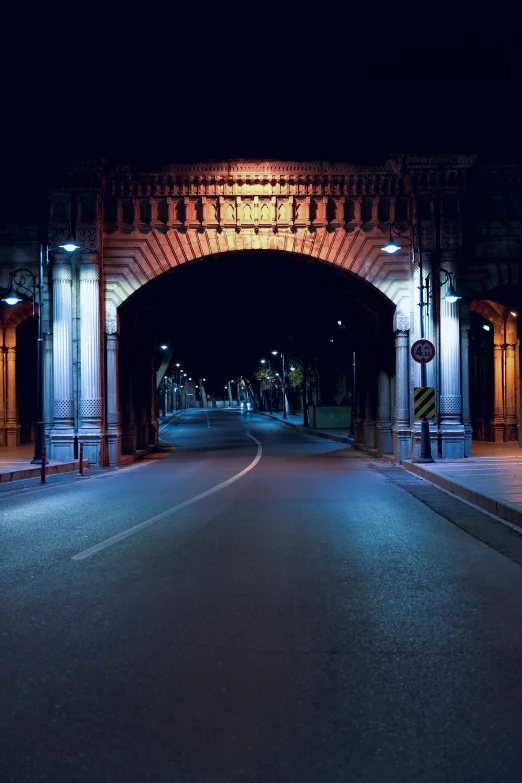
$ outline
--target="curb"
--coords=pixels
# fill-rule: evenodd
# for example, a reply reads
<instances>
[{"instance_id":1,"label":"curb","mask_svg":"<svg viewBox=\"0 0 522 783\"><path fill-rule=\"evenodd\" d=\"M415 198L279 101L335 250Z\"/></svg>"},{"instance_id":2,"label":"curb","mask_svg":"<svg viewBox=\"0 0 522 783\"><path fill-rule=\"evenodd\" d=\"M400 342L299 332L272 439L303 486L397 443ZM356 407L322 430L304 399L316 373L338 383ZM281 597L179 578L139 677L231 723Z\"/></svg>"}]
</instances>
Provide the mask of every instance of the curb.
<instances>
[{"instance_id":1,"label":"curb","mask_svg":"<svg viewBox=\"0 0 522 783\"><path fill-rule=\"evenodd\" d=\"M330 434L311 428L312 427L305 428L301 425L299 425L283 420L264 411L255 411L258 413L293 429L297 431L310 433L319 437L343 443L346 443L353 446L353 438L351 439L346 437Z\"/></svg>"},{"instance_id":2,"label":"curb","mask_svg":"<svg viewBox=\"0 0 522 783\"><path fill-rule=\"evenodd\" d=\"M461 485L455 483L448 479L430 471L421 465L407 460L402 460L401 465L404 469L436 485L459 498L464 500L522 529L522 511L505 502L499 501L492 497L466 488Z\"/></svg>"},{"instance_id":3,"label":"curb","mask_svg":"<svg viewBox=\"0 0 522 783\"><path fill-rule=\"evenodd\" d=\"M6 483L30 478L41 477L41 466L31 468L23 468L16 470L0 473L0 483ZM79 460L71 462L63 463L53 465L49 464L46 465L46 475L58 474L60 473L71 472L75 470L79 470ZM88 465L84 462L84 470L88 470Z\"/></svg>"}]
</instances>

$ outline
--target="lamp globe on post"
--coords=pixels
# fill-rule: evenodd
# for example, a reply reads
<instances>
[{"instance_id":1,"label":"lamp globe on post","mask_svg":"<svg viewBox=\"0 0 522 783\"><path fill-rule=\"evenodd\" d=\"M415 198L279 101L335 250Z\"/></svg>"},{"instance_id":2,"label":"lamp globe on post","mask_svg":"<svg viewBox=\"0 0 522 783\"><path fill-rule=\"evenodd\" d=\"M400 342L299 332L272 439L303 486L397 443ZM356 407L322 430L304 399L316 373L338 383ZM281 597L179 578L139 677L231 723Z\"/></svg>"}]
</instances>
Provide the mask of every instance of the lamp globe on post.
<instances>
[{"instance_id":1,"label":"lamp globe on post","mask_svg":"<svg viewBox=\"0 0 522 783\"><path fill-rule=\"evenodd\" d=\"M76 242L72 234L68 234L64 242L59 245L59 247L65 250L70 253L80 249L80 246Z\"/></svg>"},{"instance_id":2,"label":"lamp globe on post","mask_svg":"<svg viewBox=\"0 0 522 783\"><path fill-rule=\"evenodd\" d=\"M392 235L392 228L390 224L388 243L381 249L389 254L393 254L397 252L400 248L400 247L395 240Z\"/></svg>"}]
</instances>

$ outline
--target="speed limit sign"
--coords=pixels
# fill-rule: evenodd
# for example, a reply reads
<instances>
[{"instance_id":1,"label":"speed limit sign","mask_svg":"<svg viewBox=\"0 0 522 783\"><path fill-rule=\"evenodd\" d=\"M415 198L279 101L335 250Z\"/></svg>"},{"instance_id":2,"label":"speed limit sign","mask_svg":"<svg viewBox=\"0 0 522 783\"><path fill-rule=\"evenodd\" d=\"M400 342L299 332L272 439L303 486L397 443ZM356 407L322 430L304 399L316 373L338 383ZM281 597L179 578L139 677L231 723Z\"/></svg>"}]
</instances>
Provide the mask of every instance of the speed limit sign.
<instances>
[{"instance_id":1,"label":"speed limit sign","mask_svg":"<svg viewBox=\"0 0 522 783\"><path fill-rule=\"evenodd\" d=\"M425 339L421 339L414 342L411 348L411 355L414 360L420 363L428 363L435 357L435 347L433 343Z\"/></svg>"}]
</instances>

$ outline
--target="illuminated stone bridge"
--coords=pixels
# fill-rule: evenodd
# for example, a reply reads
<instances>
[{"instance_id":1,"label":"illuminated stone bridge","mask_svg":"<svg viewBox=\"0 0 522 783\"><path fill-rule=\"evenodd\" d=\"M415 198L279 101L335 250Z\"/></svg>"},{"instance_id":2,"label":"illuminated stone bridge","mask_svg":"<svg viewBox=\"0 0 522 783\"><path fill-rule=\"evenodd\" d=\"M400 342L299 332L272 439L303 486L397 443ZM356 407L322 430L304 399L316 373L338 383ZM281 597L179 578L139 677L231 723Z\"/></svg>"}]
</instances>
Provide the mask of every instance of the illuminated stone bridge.
<instances>
[{"instance_id":1,"label":"illuminated stone bridge","mask_svg":"<svg viewBox=\"0 0 522 783\"><path fill-rule=\"evenodd\" d=\"M133 380L127 373L122 394L118 355L121 332L121 308L129 297L148 283L187 262L234 251L272 250L312 258L342 270L366 292L378 291L384 312L391 312L389 337L395 344L394 367L362 362L357 418L356 438L360 445L402 460L419 454L419 424L413 417L413 388L420 385L420 368L410 359L410 346L419 336L419 243L423 249L423 282L438 280L439 268L449 272L463 299L451 305L439 295L445 291L434 285L424 331L439 350L427 369L427 384L436 388L436 417L431 425L432 455L458 459L471 454L472 419L482 416L485 436L498 440L517 439L520 404L520 370L517 328L522 240L521 168L482 166L473 155L408 155L379 166L365 167L342 163L242 160L174 165L139 171L123 165L111 171L95 160L76 165L71 175L49 188L49 217L40 235L49 248L50 264L44 269L45 420L47 448L52 458L72 458L74 437L83 439L90 462L117 465L123 444L128 452L157 437L154 368L149 356L150 377L142 394L147 410L140 424L134 418ZM25 303L2 313L2 322L0 444L15 444L19 436L16 398L17 328L31 313ZM38 234L27 227L0 242L3 287L7 289L10 271L22 265L38 272ZM492 343L479 351L477 339L469 349L474 317L493 323ZM80 249L71 255L58 247L73 227ZM382 250L391 231L401 249L391 256ZM494 382L490 391L486 375L490 365ZM481 400L470 406L470 388Z\"/></svg>"}]
</instances>

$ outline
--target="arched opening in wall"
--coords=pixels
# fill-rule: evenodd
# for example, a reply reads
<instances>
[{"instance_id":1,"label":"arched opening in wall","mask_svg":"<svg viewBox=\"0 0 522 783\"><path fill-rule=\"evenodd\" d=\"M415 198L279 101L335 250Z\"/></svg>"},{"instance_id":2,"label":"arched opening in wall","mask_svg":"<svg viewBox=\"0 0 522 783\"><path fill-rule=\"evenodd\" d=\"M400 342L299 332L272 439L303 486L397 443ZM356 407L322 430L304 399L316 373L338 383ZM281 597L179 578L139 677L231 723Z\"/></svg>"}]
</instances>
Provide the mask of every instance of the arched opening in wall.
<instances>
[{"instance_id":1,"label":"arched opening in wall","mask_svg":"<svg viewBox=\"0 0 522 783\"><path fill-rule=\"evenodd\" d=\"M273 370L272 405L281 411L283 406L281 352L285 355L287 402L292 412L301 413L305 404L299 372L291 376L290 367L305 367L308 378L306 405L351 408L355 438L360 444L370 448L378 446L378 390L384 372L390 386L394 374L395 354L392 324L394 305L377 288L350 272L307 256L272 250L230 252L185 263L142 286L120 306L120 387L123 433L123 454L146 446L154 436L156 411L163 413L173 406L217 406L239 404L246 385L256 407L263 409L269 405L266 379L259 378L262 358ZM165 385L184 391L169 397ZM354 379L354 353L357 360Z\"/></svg>"},{"instance_id":2,"label":"arched opening in wall","mask_svg":"<svg viewBox=\"0 0 522 783\"><path fill-rule=\"evenodd\" d=\"M520 314L522 310L522 290L516 286L508 286L491 290L485 299L475 299L470 306L469 360L470 412L474 439L500 443L518 442L520 417Z\"/></svg>"}]
</instances>

